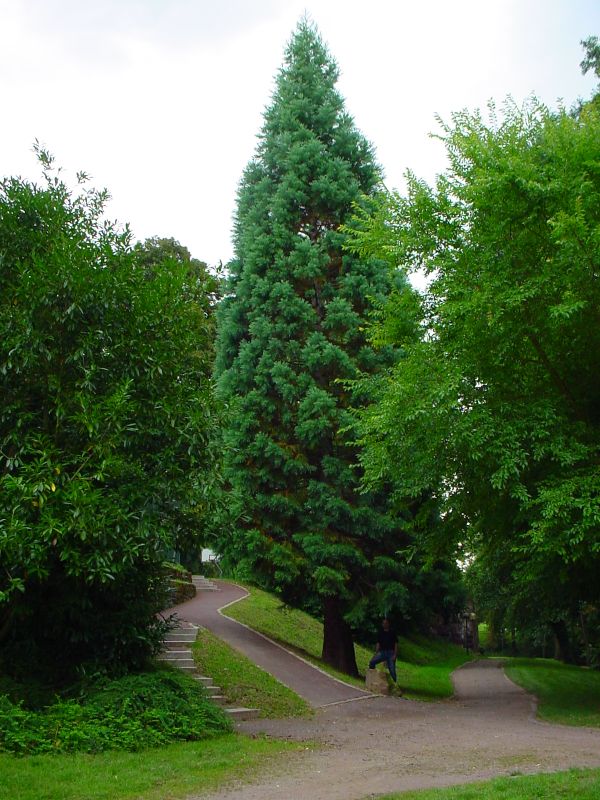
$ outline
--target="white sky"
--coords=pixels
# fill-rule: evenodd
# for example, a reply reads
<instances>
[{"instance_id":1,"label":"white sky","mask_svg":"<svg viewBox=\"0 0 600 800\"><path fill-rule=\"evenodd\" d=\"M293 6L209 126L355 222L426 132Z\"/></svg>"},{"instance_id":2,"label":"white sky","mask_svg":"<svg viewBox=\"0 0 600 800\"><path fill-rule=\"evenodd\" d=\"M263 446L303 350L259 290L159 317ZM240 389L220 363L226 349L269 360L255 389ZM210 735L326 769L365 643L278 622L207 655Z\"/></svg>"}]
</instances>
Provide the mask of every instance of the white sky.
<instances>
[{"instance_id":1,"label":"white sky","mask_svg":"<svg viewBox=\"0 0 600 800\"><path fill-rule=\"evenodd\" d=\"M130 224L137 239L153 235L176 238L196 256L212 264L231 258L230 230L237 186L244 167L253 153L263 110L269 101L286 42L305 10L316 23L342 71L339 87L360 129L374 144L389 187L401 187L407 166L429 181L444 168L443 146L427 134L436 130L435 113L447 119L452 110L483 108L491 97L499 103L509 94L520 102L533 92L552 107L561 97L567 105L592 93L596 79L580 75L581 39L600 33L600 0L362 0L116 0L0 0L0 176L17 174L36 179L40 176L31 148L35 137L48 147L69 176L82 169L93 176L94 185L111 191L110 216Z\"/></svg>"}]
</instances>

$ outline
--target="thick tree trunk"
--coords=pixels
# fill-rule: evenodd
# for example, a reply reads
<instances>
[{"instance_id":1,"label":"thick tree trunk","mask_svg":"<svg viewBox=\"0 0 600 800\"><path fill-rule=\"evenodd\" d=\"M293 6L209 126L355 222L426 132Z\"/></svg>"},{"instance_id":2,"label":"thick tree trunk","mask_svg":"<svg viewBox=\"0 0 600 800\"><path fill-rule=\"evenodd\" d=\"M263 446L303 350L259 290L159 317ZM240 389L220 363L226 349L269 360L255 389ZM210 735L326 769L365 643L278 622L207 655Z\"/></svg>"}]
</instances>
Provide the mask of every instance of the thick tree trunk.
<instances>
[{"instance_id":1,"label":"thick tree trunk","mask_svg":"<svg viewBox=\"0 0 600 800\"><path fill-rule=\"evenodd\" d=\"M324 597L323 602L324 636L323 640L322 659L333 667L345 673L357 677L358 673L355 656L354 645L350 628L343 618L339 597Z\"/></svg>"}]
</instances>

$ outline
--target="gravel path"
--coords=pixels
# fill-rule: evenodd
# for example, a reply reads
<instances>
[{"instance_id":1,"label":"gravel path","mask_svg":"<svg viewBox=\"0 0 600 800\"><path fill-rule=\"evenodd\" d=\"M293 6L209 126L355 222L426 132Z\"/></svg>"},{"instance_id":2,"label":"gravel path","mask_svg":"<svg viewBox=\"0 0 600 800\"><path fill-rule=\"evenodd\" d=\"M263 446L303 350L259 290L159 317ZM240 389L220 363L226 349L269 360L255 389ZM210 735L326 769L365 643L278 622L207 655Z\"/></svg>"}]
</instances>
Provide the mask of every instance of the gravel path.
<instances>
[{"instance_id":1,"label":"gravel path","mask_svg":"<svg viewBox=\"0 0 600 800\"><path fill-rule=\"evenodd\" d=\"M535 720L535 700L506 678L499 662L482 660L465 665L454 673L455 695L452 700L438 703L421 703L397 698L377 697L353 699L351 695L341 699L349 701L317 709L313 719L260 720L238 724L240 732L319 742L321 747L304 751L275 766L258 784L231 787L211 797L220 800L361 800L389 792L449 785L485 779L496 776L580 767L600 766L600 730L547 724ZM176 608L181 617L204 624L220 635L219 630L206 624L227 595L218 592L209 603L203 592L198 599ZM214 606L213 610L187 616L187 609L194 603ZM337 687L353 690L309 667L311 672L293 674L318 675ZM287 672L283 679L290 687L294 681ZM233 636L233 629L228 626L228 635Z\"/></svg>"}]
</instances>

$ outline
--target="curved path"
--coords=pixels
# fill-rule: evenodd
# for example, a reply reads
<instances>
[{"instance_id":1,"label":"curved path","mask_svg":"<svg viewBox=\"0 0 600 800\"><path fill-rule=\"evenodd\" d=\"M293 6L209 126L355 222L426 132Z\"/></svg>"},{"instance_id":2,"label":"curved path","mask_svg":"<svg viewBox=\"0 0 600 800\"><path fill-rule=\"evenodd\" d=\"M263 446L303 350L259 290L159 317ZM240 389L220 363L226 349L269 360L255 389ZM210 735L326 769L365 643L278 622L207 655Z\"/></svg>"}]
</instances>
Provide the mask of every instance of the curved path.
<instances>
[{"instance_id":1,"label":"curved path","mask_svg":"<svg viewBox=\"0 0 600 800\"><path fill-rule=\"evenodd\" d=\"M238 730L252 734L260 733L287 738L320 742L323 747L286 755L285 761L277 761L259 783L222 790L214 800L286 800L304 797L314 800L365 800L384 793L458 784L497 776L581 767L600 766L600 730L548 724L535 720L535 700L506 677L498 660L471 662L454 672L455 695L452 700L432 704L396 698L374 696L366 702L331 702L328 692L350 693L340 699L354 699L356 690L329 678L310 666L307 673L295 669L284 650L273 644L273 650L240 633L249 630L218 615L217 608L245 594L240 588L230 586L215 594L203 592L194 600L174 608L181 618L207 626L232 644L250 654L250 644L258 646L261 667L272 658L271 667L264 666L291 686L299 677L301 688L306 680L328 678L310 702L325 705L324 701L336 703L317 710L313 719L256 720L238 724ZM276 666L280 657L285 667Z\"/></svg>"},{"instance_id":2,"label":"curved path","mask_svg":"<svg viewBox=\"0 0 600 800\"><path fill-rule=\"evenodd\" d=\"M199 591L195 598L171 609L167 613L176 613L180 619L205 627L236 649L242 652L251 660L298 694L314 707L318 708L331 704L357 699L368 699L374 697L370 693L337 680L269 639L238 622L221 615L221 609L247 596L249 592L234 584L218 581L219 591Z\"/></svg>"}]
</instances>

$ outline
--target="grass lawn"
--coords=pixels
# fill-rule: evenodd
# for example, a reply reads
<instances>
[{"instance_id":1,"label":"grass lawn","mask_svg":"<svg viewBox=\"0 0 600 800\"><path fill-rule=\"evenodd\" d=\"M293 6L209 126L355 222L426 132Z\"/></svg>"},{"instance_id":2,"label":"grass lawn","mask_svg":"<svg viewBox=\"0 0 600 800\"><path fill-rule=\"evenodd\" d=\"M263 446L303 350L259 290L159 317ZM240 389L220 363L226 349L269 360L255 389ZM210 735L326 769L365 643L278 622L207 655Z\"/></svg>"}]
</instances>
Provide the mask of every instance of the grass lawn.
<instances>
[{"instance_id":1,"label":"grass lawn","mask_svg":"<svg viewBox=\"0 0 600 800\"><path fill-rule=\"evenodd\" d=\"M505 670L508 676L516 683L538 697L538 716L548 721L572 725L600 727L600 672L578 667L547 659L512 658L506 662Z\"/></svg>"},{"instance_id":2,"label":"grass lawn","mask_svg":"<svg viewBox=\"0 0 600 800\"><path fill-rule=\"evenodd\" d=\"M208 631L201 628L193 650L194 658L201 674L210 675L216 685L220 686L229 703L242 706L259 708L263 717L282 717L311 715L312 711L309 705L300 697L237 651Z\"/></svg>"},{"instance_id":3,"label":"grass lawn","mask_svg":"<svg viewBox=\"0 0 600 800\"><path fill-rule=\"evenodd\" d=\"M569 770L571 771L552 774L500 778L484 783L476 783L441 789L405 792L381 796L378 800L597 800L600 796L600 770Z\"/></svg>"},{"instance_id":4,"label":"grass lawn","mask_svg":"<svg viewBox=\"0 0 600 800\"><path fill-rule=\"evenodd\" d=\"M255 739L233 734L228 734L208 741L179 743L137 753L123 752L108 752L96 755L42 755L22 758L0 753L0 800L135 800L169 800L212 791L235 780L250 780L275 763L278 756L305 749L307 745L259 738Z\"/></svg>"},{"instance_id":5,"label":"grass lawn","mask_svg":"<svg viewBox=\"0 0 600 800\"><path fill-rule=\"evenodd\" d=\"M302 611L284 607L277 597L253 587L246 587L250 593L249 597L228 607L224 613L230 617L244 623L266 635L342 680L361 686L365 683L362 679L357 680L336 671L321 661L320 657L322 644L322 623ZM399 637L399 658L397 662L398 685L406 697L422 700L438 700L452 695L453 691L450 675L452 671L470 658L461 647L422 637L408 639ZM356 644L355 651L359 671L363 677L373 652Z\"/></svg>"}]
</instances>

